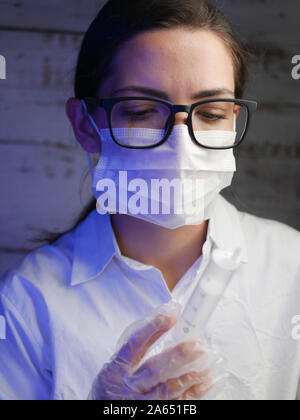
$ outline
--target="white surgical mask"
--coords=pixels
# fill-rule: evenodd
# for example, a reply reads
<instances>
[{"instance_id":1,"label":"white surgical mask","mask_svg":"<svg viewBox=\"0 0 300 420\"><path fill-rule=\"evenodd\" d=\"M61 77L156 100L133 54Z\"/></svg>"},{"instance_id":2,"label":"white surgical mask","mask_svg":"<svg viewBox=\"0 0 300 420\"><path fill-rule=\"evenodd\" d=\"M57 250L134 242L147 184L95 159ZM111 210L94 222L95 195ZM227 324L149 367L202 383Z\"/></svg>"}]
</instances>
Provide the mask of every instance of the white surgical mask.
<instances>
[{"instance_id":1,"label":"white surgical mask","mask_svg":"<svg viewBox=\"0 0 300 420\"><path fill-rule=\"evenodd\" d=\"M167 228L172 229L187 225L197 225L210 218L219 192L231 184L236 167L235 160L232 149L224 150L212 150L201 147L194 143L190 137L187 125L175 125L170 136L163 145L150 149L130 149L119 146L113 141L109 128L99 130L92 117L88 115L101 140L101 155L94 174L88 153L93 184L93 192L97 200L97 208L99 213L103 214L107 212L127 214ZM225 146L234 142L236 131L197 131L197 139L204 144L218 145L222 144ZM130 129L130 138L138 138L140 144L154 142L162 136L162 130L140 128ZM127 128L114 129L118 139L127 136Z\"/></svg>"}]
</instances>

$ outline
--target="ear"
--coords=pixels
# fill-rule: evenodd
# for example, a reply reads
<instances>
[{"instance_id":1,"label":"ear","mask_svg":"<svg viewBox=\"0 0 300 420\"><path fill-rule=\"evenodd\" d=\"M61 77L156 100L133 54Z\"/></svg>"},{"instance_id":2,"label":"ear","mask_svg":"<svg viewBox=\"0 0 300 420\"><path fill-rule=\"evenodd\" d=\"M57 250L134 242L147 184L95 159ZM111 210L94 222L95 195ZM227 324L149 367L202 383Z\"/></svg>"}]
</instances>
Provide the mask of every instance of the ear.
<instances>
[{"instance_id":1,"label":"ear","mask_svg":"<svg viewBox=\"0 0 300 420\"><path fill-rule=\"evenodd\" d=\"M82 105L81 100L74 98L69 98L66 104L66 113L71 123L77 141L79 142L83 149L90 153L96 153L101 151L101 141L96 131L88 117L85 110Z\"/></svg>"}]
</instances>

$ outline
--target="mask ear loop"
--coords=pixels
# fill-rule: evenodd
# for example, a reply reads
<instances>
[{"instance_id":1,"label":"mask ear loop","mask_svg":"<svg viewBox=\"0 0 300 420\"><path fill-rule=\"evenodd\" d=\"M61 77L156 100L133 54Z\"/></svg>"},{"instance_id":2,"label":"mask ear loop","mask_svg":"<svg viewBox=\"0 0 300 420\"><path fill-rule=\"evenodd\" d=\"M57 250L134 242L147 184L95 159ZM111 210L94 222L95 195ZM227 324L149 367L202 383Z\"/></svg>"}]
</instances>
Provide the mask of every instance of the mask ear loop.
<instances>
[{"instance_id":1,"label":"mask ear loop","mask_svg":"<svg viewBox=\"0 0 300 420\"><path fill-rule=\"evenodd\" d=\"M100 136L98 128L94 120L89 113L86 105L84 100L81 100L81 103L91 123L95 129L98 135ZM94 176L94 172L92 163L90 153L86 151L88 161L89 165L92 182L93 182Z\"/></svg>"},{"instance_id":2,"label":"mask ear loop","mask_svg":"<svg viewBox=\"0 0 300 420\"><path fill-rule=\"evenodd\" d=\"M234 124L233 131L236 132L236 117L235 112L233 116Z\"/></svg>"}]
</instances>

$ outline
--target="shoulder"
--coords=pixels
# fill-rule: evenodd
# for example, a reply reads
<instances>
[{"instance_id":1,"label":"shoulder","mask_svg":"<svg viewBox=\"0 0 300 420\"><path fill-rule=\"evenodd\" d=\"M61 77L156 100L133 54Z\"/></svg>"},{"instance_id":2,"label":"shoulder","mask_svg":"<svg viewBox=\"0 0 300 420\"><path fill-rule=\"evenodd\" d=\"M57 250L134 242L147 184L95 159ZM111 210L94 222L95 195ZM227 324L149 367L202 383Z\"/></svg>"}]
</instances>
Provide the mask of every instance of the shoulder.
<instances>
[{"instance_id":1,"label":"shoulder","mask_svg":"<svg viewBox=\"0 0 300 420\"><path fill-rule=\"evenodd\" d=\"M99 255L105 247L105 241L98 238L100 232L107 236L108 235L105 229L107 220L100 217L96 218L96 211L92 211L72 230L64 234L57 240L51 244L45 245L31 252L22 259L12 268L5 273L0 279L0 295L7 299L15 306L24 308L24 299L31 300L38 304L45 305L46 301L55 305L58 301L62 301L70 289L71 286L77 283L73 280L89 275L94 269L98 268L97 263L99 259ZM104 243L100 251L98 242Z\"/></svg>"},{"instance_id":2,"label":"shoulder","mask_svg":"<svg viewBox=\"0 0 300 420\"><path fill-rule=\"evenodd\" d=\"M271 245L282 246L288 251L291 251L290 247L285 246L288 245L300 245L300 232L294 228L281 222L274 220L257 216L244 211L240 211L232 204L222 197L221 198L220 202L222 206L222 211L226 211L232 221L239 221L246 239L251 242L263 243Z\"/></svg>"},{"instance_id":3,"label":"shoulder","mask_svg":"<svg viewBox=\"0 0 300 420\"><path fill-rule=\"evenodd\" d=\"M295 229L281 222L257 216L243 211L239 211L235 206L224 199L221 200L222 207L222 211L227 213L228 216L226 220L230 220L232 231L240 229L245 242L250 262L260 265L267 266L267 265L287 267L289 272L292 270L300 275L300 261L299 257L300 241L300 233Z\"/></svg>"},{"instance_id":4,"label":"shoulder","mask_svg":"<svg viewBox=\"0 0 300 420\"><path fill-rule=\"evenodd\" d=\"M299 312L300 280L300 261L299 257L300 241L300 233L295 229L281 222L259 217L236 209L233 205L224 201L223 205L230 216L231 229L240 230L247 258L237 274L235 283L240 297L246 300L251 312L257 323L261 323L267 328L281 316L282 321L280 325L285 325L290 328L290 321L295 314Z\"/></svg>"},{"instance_id":5,"label":"shoulder","mask_svg":"<svg viewBox=\"0 0 300 420\"><path fill-rule=\"evenodd\" d=\"M14 266L5 273L0 279L0 294L9 300L13 305L17 305L20 298L24 299L27 296L38 300L39 296L57 288L66 286L72 269L72 258L75 232L72 231L63 235L52 244L44 245L29 253L24 257Z\"/></svg>"},{"instance_id":6,"label":"shoulder","mask_svg":"<svg viewBox=\"0 0 300 420\"><path fill-rule=\"evenodd\" d=\"M281 222L256 216L245 212L238 212L243 228L244 233L248 242L257 243L266 245L270 249L275 247L284 254L295 254L300 246L300 233L295 229Z\"/></svg>"},{"instance_id":7,"label":"shoulder","mask_svg":"<svg viewBox=\"0 0 300 420\"><path fill-rule=\"evenodd\" d=\"M22 259L13 267L4 274L0 279L0 312L5 317L7 324L7 330L10 324L9 334L22 334L25 338L24 331L30 331L31 336L35 338L35 342L43 346L44 337L49 334L48 327L49 329L48 320L50 308L55 308L60 296L65 294L60 292L66 288L72 264L71 254L72 254L73 233L69 233L64 235L51 245L45 245L31 252Z\"/></svg>"},{"instance_id":8,"label":"shoulder","mask_svg":"<svg viewBox=\"0 0 300 420\"><path fill-rule=\"evenodd\" d=\"M280 281L291 282L299 292L300 268L300 261L299 257L300 243L300 233L295 229L283 223L271 219L263 218L244 212L237 211L240 220L249 258L249 262L252 266L256 266L258 271L262 272L266 278L270 275L275 277Z\"/></svg>"}]
</instances>

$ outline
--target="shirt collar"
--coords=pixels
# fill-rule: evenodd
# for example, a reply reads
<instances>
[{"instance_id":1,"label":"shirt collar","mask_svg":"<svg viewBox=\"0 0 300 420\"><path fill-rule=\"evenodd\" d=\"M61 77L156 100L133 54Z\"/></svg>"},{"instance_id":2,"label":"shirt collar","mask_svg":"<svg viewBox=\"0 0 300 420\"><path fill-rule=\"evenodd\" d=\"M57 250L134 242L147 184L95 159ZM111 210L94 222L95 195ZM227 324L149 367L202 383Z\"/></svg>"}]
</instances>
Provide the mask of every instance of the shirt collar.
<instances>
[{"instance_id":1,"label":"shirt collar","mask_svg":"<svg viewBox=\"0 0 300 420\"><path fill-rule=\"evenodd\" d=\"M238 248L240 251L240 260L243 264L248 262L248 254L244 234L242 227L240 218L241 216L237 209L220 195L219 195L216 201L212 216L209 223L208 231L208 235L218 248L234 253Z\"/></svg>"},{"instance_id":2,"label":"shirt collar","mask_svg":"<svg viewBox=\"0 0 300 420\"><path fill-rule=\"evenodd\" d=\"M73 262L72 272L70 284L72 286L79 284L92 279L101 274L112 258L118 251L115 246L114 237L110 219L110 214L101 215L97 213L97 210L93 210L79 225L75 231L75 236Z\"/></svg>"},{"instance_id":3,"label":"shirt collar","mask_svg":"<svg viewBox=\"0 0 300 420\"><path fill-rule=\"evenodd\" d=\"M75 231L75 236L73 262L70 285L73 286L90 280L101 274L114 255L119 255L119 249L116 243L115 236L112 228L109 214L101 215L94 209L79 225ZM240 249L241 262L246 263L248 260L244 236L241 225L239 214L235 207L226 201L220 194L215 205L213 213L209 223L207 239L213 241L217 247L227 251L233 252L237 249Z\"/></svg>"}]
</instances>

